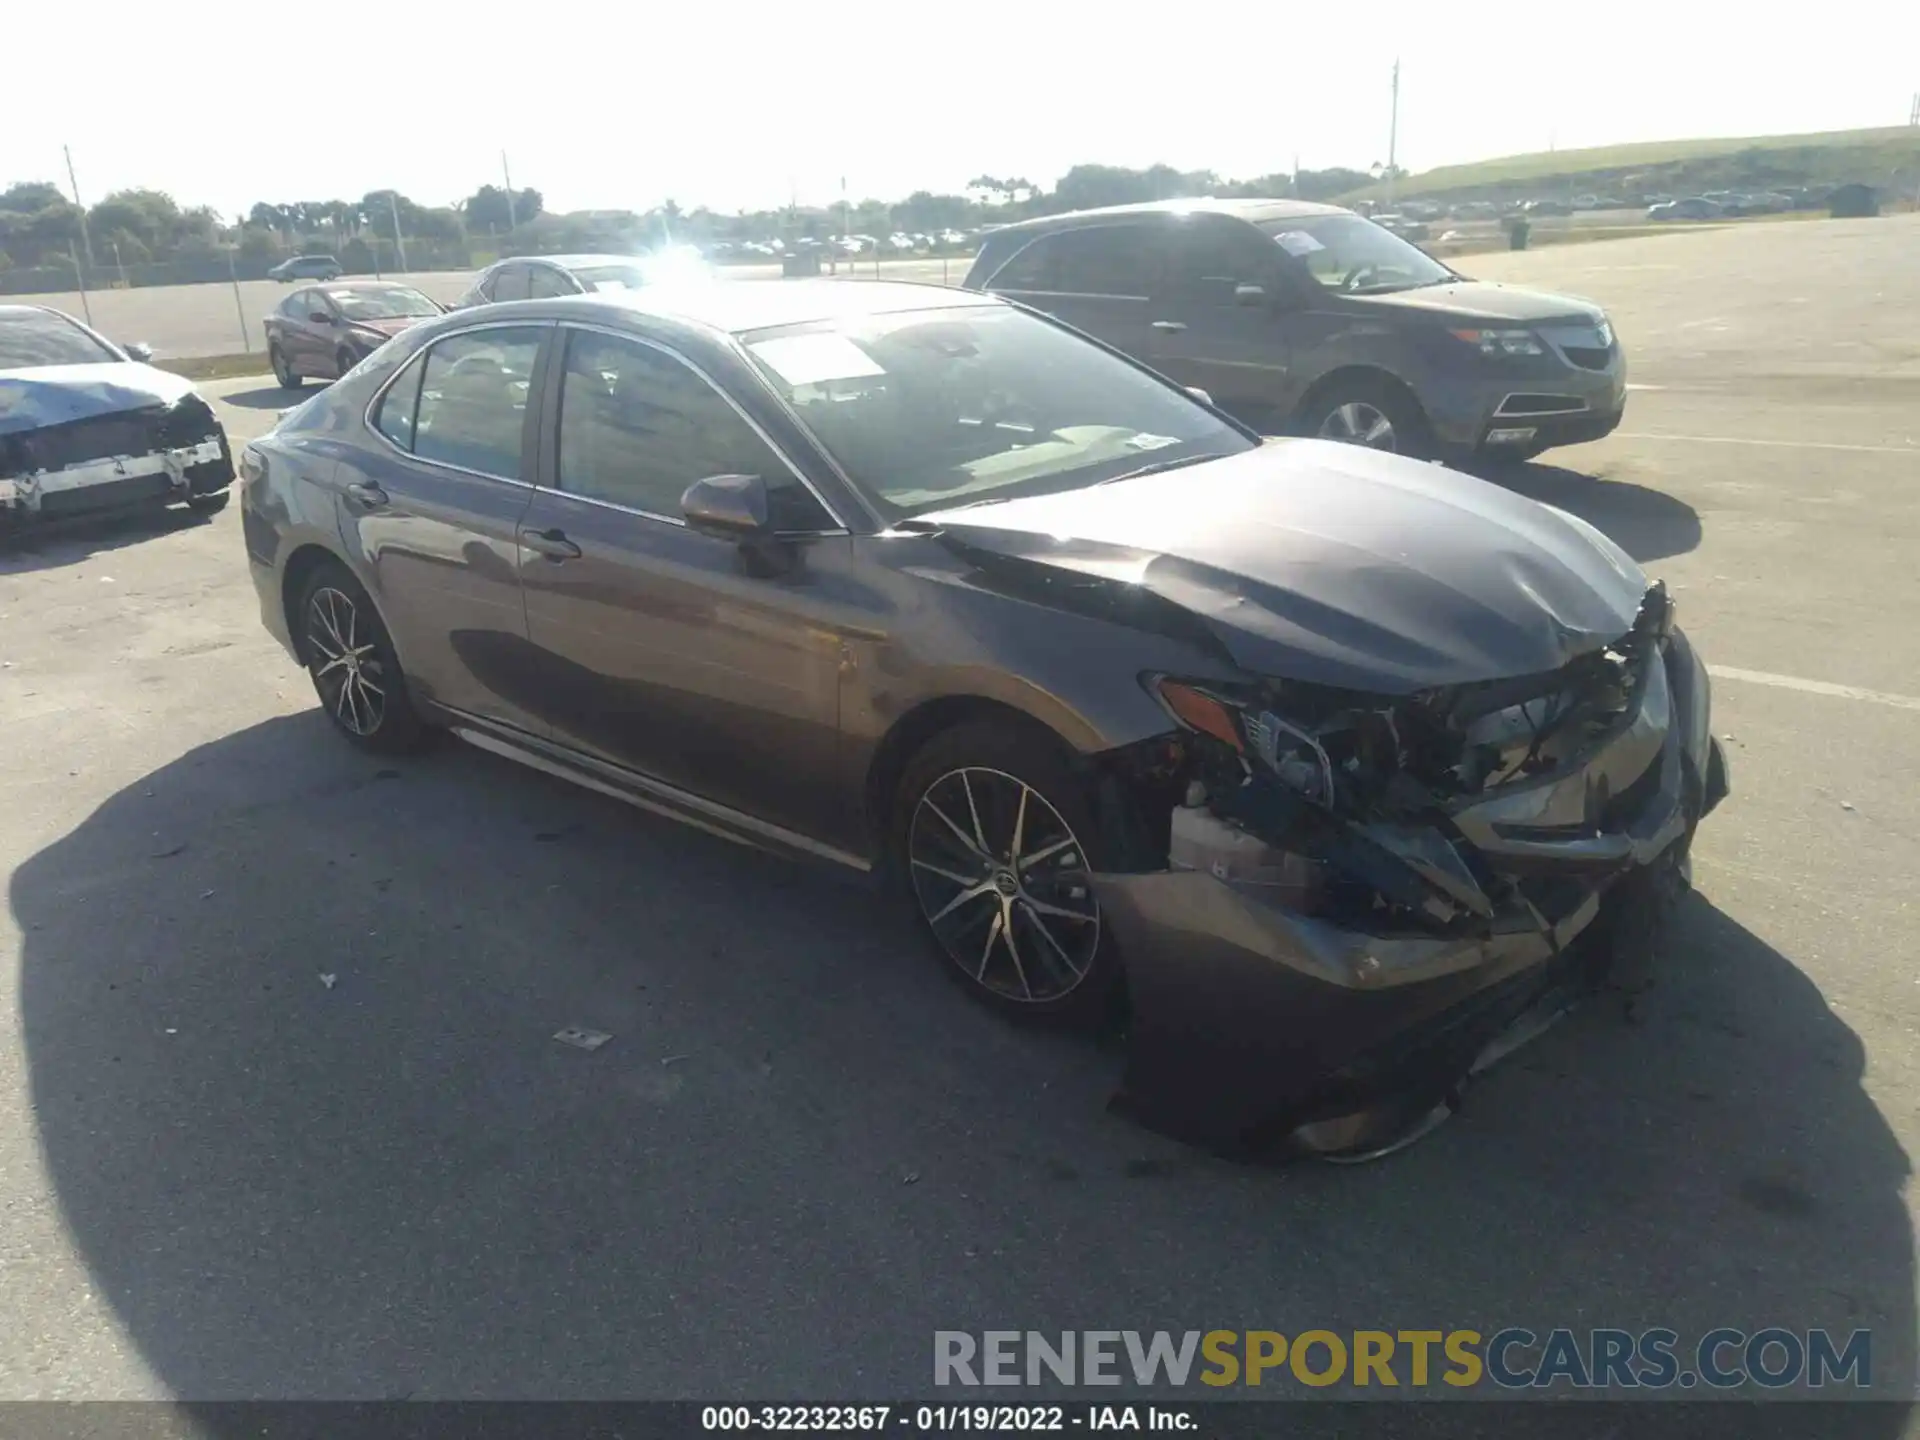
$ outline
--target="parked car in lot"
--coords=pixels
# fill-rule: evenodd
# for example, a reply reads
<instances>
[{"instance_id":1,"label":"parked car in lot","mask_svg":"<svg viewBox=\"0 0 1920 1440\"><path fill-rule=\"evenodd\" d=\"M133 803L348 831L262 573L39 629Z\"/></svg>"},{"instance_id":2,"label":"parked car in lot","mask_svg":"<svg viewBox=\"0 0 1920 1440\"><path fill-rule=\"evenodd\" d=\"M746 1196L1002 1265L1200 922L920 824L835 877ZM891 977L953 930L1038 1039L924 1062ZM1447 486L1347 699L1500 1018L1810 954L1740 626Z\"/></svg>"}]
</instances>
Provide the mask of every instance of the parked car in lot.
<instances>
[{"instance_id":1,"label":"parked car in lot","mask_svg":"<svg viewBox=\"0 0 1920 1440\"><path fill-rule=\"evenodd\" d=\"M443 313L444 307L414 288L396 283L357 281L302 288L292 294L264 319L268 359L277 381L284 388L297 388L308 378L335 379L344 374L382 344L411 325Z\"/></svg>"},{"instance_id":2,"label":"parked car in lot","mask_svg":"<svg viewBox=\"0 0 1920 1440\"><path fill-rule=\"evenodd\" d=\"M1645 217L1652 222L1698 221L1721 218L1725 212L1718 203L1700 196L1657 203L1649 207Z\"/></svg>"},{"instance_id":3,"label":"parked car in lot","mask_svg":"<svg viewBox=\"0 0 1920 1440\"><path fill-rule=\"evenodd\" d=\"M1337 207L1281 200L1208 200L1152 204L1055 216L1005 227L988 236L963 284L1043 308L1185 384L1203 388L1223 410L1268 432L1316 435L1429 458L1530 457L1550 447L1600 438L1617 427L1624 407L1625 363L1605 312L1582 300L1471 281L1378 224Z\"/></svg>"},{"instance_id":4,"label":"parked car in lot","mask_svg":"<svg viewBox=\"0 0 1920 1440\"><path fill-rule=\"evenodd\" d=\"M340 277L344 272L340 262L332 255L317 254L292 257L268 269L267 277L282 283L290 283L297 280L330 280Z\"/></svg>"},{"instance_id":5,"label":"parked car in lot","mask_svg":"<svg viewBox=\"0 0 1920 1440\"><path fill-rule=\"evenodd\" d=\"M0 533L44 520L179 502L203 514L224 509L234 474L227 436L211 409L189 381L145 363L152 355L144 346L119 347L69 315L45 307L0 304Z\"/></svg>"},{"instance_id":6,"label":"parked car in lot","mask_svg":"<svg viewBox=\"0 0 1920 1440\"><path fill-rule=\"evenodd\" d=\"M498 261L481 271L474 284L453 303L454 310L494 302L635 289L668 278L681 278L709 274L709 267L693 247L674 246L653 253L632 255L586 254L514 257Z\"/></svg>"},{"instance_id":7,"label":"parked car in lot","mask_svg":"<svg viewBox=\"0 0 1920 1440\"><path fill-rule=\"evenodd\" d=\"M243 537L265 625L309 673L332 725L357 747L398 752L441 726L492 752L736 839L875 873L914 911L938 964L978 999L1013 1013L1092 1022L1125 991L1131 1005L1126 1103L1147 1123L1227 1147L1279 1132L1310 1151L1368 1152L1402 1138L1511 1027L1603 968L1613 927L1645 919L1684 878L1692 828L1726 790L1706 681L1662 587L1587 523L1445 468L1316 440L1263 440L1137 363L1035 312L968 291L878 282L804 281L649 290L451 314L406 332L242 454Z\"/></svg>"}]
</instances>

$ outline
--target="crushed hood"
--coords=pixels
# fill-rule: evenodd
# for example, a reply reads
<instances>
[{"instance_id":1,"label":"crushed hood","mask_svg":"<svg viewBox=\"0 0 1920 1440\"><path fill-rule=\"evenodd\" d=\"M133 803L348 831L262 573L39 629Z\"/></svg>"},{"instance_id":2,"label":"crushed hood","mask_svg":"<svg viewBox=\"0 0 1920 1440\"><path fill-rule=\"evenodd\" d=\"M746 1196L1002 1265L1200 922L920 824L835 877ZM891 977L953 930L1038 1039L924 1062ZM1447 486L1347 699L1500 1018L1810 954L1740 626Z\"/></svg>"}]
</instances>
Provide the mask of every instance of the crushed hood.
<instances>
[{"instance_id":1,"label":"crushed hood","mask_svg":"<svg viewBox=\"0 0 1920 1440\"><path fill-rule=\"evenodd\" d=\"M1556 294L1464 279L1456 282L1386 293L1350 297L1369 305L1434 312L1449 317L1532 323L1569 319L1596 321L1604 317L1602 308L1589 302Z\"/></svg>"},{"instance_id":2,"label":"crushed hood","mask_svg":"<svg viewBox=\"0 0 1920 1440\"><path fill-rule=\"evenodd\" d=\"M0 436L122 412L175 403L194 389L191 381L142 363L129 362L23 368L0 371Z\"/></svg>"},{"instance_id":3,"label":"crushed hood","mask_svg":"<svg viewBox=\"0 0 1920 1440\"><path fill-rule=\"evenodd\" d=\"M920 517L960 551L1014 558L1067 573L1138 587L1199 617L1239 667L1252 673L1384 694L1547 672L1621 637L1632 627L1648 580L1629 556L1582 521L1456 471L1380 452L1315 440L1284 440L1227 459L1076 491L974 506Z\"/></svg>"}]
</instances>

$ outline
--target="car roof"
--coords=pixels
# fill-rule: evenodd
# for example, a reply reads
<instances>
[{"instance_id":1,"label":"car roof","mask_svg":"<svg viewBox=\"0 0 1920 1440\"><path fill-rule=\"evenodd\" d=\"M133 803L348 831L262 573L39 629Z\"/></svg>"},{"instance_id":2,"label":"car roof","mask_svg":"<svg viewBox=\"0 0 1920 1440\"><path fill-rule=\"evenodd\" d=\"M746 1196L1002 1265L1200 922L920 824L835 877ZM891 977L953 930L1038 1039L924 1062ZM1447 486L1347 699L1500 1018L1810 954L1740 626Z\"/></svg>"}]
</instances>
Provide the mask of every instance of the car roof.
<instances>
[{"instance_id":1,"label":"car roof","mask_svg":"<svg viewBox=\"0 0 1920 1440\"><path fill-rule=\"evenodd\" d=\"M542 254L504 257L495 264L500 265L512 262L526 262L546 264L566 269L603 265L638 265L647 257L633 254L581 253L552 255Z\"/></svg>"},{"instance_id":2,"label":"car roof","mask_svg":"<svg viewBox=\"0 0 1920 1440\"><path fill-rule=\"evenodd\" d=\"M939 285L908 282L837 279L777 280L719 280L680 284L668 283L634 290L569 297L551 302L559 306L594 308L608 307L667 320L676 320L735 334L850 316L965 307L986 308L1004 304L997 297Z\"/></svg>"},{"instance_id":3,"label":"car roof","mask_svg":"<svg viewBox=\"0 0 1920 1440\"><path fill-rule=\"evenodd\" d=\"M1289 199L1195 197L1095 208L1035 218L1004 225L991 234L1030 233L1058 227L1074 226L1090 220L1153 215L1218 214L1236 217L1252 222L1317 215L1342 215L1354 213L1344 207Z\"/></svg>"},{"instance_id":4,"label":"car roof","mask_svg":"<svg viewBox=\"0 0 1920 1440\"><path fill-rule=\"evenodd\" d=\"M16 304L0 304L0 317L12 317L41 314L55 314L66 318L64 313L45 306L14 303Z\"/></svg>"}]
</instances>

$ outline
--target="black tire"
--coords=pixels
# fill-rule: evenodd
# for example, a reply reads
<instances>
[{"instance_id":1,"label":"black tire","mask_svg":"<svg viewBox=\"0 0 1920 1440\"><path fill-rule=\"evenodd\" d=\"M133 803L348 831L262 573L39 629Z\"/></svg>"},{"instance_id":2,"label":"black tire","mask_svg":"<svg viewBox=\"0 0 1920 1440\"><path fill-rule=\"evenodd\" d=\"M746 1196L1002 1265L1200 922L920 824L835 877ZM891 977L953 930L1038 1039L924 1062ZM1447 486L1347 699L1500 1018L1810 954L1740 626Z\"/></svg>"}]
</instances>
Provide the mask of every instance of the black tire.
<instances>
[{"instance_id":1,"label":"black tire","mask_svg":"<svg viewBox=\"0 0 1920 1440\"><path fill-rule=\"evenodd\" d=\"M1336 382L1314 395L1301 408L1299 433L1312 437L1340 440L1417 458L1429 458L1433 448L1431 429L1423 412L1403 389L1382 377L1356 376ZM1389 428L1386 435L1379 440L1349 439L1347 433L1358 430L1373 434L1369 414L1384 420Z\"/></svg>"},{"instance_id":2,"label":"black tire","mask_svg":"<svg viewBox=\"0 0 1920 1440\"><path fill-rule=\"evenodd\" d=\"M202 515L212 515L223 511L230 502L231 494L229 490L224 489L220 491L191 495L186 498L185 503L189 510Z\"/></svg>"},{"instance_id":3,"label":"black tire","mask_svg":"<svg viewBox=\"0 0 1920 1440\"><path fill-rule=\"evenodd\" d=\"M358 363L353 351L343 347L336 352L335 360L336 370L336 379L344 377Z\"/></svg>"},{"instance_id":4,"label":"black tire","mask_svg":"<svg viewBox=\"0 0 1920 1440\"><path fill-rule=\"evenodd\" d=\"M269 350L270 364L277 383L284 389L298 390L303 387L303 378L292 370L284 353L278 345L272 345Z\"/></svg>"},{"instance_id":5,"label":"black tire","mask_svg":"<svg viewBox=\"0 0 1920 1440\"><path fill-rule=\"evenodd\" d=\"M322 706L336 730L358 747L374 753L395 754L420 749L430 733L411 702L405 677L388 632L367 592L343 565L328 563L319 566L303 585L294 616L301 651Z\"/></svg>"},{"instance_id":6,"label":"black tire","mask_svg":"<svg viewBox=\"0 0 1920 1440\"><path fill-rule=\"evenodd\" d=\"M1096 822L1086 783L1071 769L1067 748L1038 726L991 719L964 723L931 739L910 761L901 778L891 816L889 862L897 884L941 969L977 1000L1014 1019L1093 1029L1112 1018L1124 984L1121 964L1092 894L1090 876L1111 860L1109 843ZM1029 865L1021 866L1009 853L1016 832Z\"/></svg>"}]
</instances>

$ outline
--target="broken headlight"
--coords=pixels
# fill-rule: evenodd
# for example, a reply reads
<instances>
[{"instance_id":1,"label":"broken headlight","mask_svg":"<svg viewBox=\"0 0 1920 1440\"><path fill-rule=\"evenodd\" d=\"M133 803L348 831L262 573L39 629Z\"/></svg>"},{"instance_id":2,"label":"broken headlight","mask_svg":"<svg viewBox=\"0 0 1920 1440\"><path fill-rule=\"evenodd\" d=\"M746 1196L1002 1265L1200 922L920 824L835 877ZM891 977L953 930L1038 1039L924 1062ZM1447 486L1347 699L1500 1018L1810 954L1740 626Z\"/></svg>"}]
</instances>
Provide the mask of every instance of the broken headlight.
<instances>
[{"instance_id":1,"label":"broken headlight","mask_svg":"<svg viewBox=\"0 0 1920 1440\"><path fill-rule=\"evenodd\" d=\"M1147 684L1177 721L1187 728L1230 745L1245 765L1257 762L1287 786L1318 805L1330 807L1334 797L1334 769L1325 746L1311 732L1250 698L1224 693L1219 689L1163 676L1151 676Z\"/></svg>"}]
</instances>

